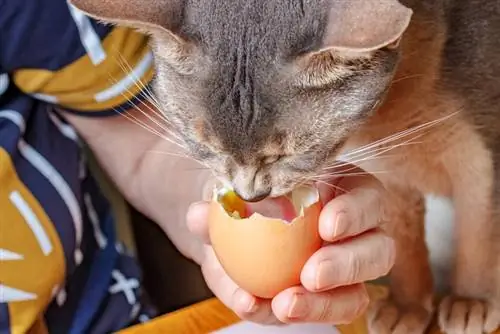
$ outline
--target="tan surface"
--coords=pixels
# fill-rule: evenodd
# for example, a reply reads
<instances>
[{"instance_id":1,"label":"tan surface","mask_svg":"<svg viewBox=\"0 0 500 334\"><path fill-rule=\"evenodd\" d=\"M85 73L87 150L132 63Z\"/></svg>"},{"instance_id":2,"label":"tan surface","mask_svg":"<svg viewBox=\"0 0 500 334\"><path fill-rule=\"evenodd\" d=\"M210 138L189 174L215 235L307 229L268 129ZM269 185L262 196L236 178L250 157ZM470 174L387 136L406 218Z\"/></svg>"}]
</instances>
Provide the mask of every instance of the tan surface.
<instances>
[{"instance_id":1,"label":"tan surface","mask_svg":"<svg viewBox=\"0 0 500 334\"><path fill-rule=\"evenodd\" d=\"M210 299L178 311L158 318L147 324L133 327L120 333L121 334L163 333L182 334L205 334L228 326L236 323L240 321L237 316L216 299ZM342 334L367 334L367 330L365 324L364 319L361 319L348 326L340 326L338 327ZM368 286L372 300L385 296L387 291L385 287L370 285L372 286ZM436 334L440 333L434 325L431 333Z\"/></svg>"}]
</instances>

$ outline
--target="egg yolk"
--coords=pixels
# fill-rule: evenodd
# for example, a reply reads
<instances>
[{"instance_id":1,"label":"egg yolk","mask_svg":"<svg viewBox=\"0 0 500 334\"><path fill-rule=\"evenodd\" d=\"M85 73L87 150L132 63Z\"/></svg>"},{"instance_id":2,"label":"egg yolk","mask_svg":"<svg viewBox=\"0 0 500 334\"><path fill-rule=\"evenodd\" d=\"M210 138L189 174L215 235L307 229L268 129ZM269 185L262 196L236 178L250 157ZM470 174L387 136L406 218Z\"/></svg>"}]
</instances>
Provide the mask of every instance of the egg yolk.
<instances>
[{"instance_id":1,"label":"egg yolk","mask_svg":"<svg viewBox=\"0 0 500 334\"><path fill-rule=\"evenodd\" d=\"M248 218L254 213L258 213L268 218L272 218L281 219L290 222L297 217L297 210L291 200L285 196L274 198L267 198L259 202L254 203L246 202L241 199L233 192L229 192L224 194L220 201L227 213L231 215L233 218L240 219Z\"/></svg>"},{"instance_id":2,"label":"egg yolk","mask_svg":"<svg viewBox=\"0 0 500 334\"><path fill-rule=\"evenodd\" d=\"M245 202L238 197L235 192L229 191L222 196L219 201L222 205L227 213L231 215L234 218L240 219L249 217L246 208Z\"/></svg>"}]
</instances>

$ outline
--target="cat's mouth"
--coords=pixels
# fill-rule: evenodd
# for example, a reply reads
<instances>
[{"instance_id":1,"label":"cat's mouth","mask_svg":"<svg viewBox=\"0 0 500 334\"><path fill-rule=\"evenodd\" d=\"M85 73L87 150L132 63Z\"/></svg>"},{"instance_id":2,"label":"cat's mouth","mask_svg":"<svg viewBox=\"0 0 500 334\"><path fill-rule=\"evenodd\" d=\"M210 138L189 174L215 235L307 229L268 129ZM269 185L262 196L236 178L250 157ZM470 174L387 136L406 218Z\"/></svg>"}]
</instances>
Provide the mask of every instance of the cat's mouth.
<instances>
[{"instance_id":1,"label":"cat's mouth","mask_svg":"<svg viewBox=\"0 0 500 334\"><path fill-rule=\"evenodd\" d=\"M290 222L299 216L303 214L304 209L319 201L319 193L318 189L312 186L300 185L288 194L274 198L268 197L258 202L250 202L242 200L234 191L224 188L220 188L215 190L216 197L228 214L235 218L240 219L249 218L252 214L257 213L266 217L280 219Z\"/></svg>"}]
</instances>

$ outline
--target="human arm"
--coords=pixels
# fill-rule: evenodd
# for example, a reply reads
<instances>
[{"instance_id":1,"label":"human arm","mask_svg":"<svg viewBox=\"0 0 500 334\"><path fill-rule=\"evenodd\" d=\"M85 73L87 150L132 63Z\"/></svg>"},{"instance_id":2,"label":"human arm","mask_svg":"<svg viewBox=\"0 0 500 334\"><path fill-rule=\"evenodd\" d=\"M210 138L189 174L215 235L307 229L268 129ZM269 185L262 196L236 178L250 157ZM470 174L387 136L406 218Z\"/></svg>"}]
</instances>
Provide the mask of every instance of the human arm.
<instances>
[{"instance_id":1,"label":"human arm","mask_svg":"<svg viewBox=\"0 0 500 334\"><path fill-rule=\"evenodd\" d=\"M185 223L185 216L190 204L201 200L205 182L210 179L211 173L207 170L200 169L200 165L191 159L178 157L184 153L177 145L141 127L137 123L150 123L150 117L159 118L151 105L141 104L135 108L129 110L121 116L105 118L89 118L67 113L63 115L77 130L91 149L101 165L115 183L127 200L131 203L140 211L159 224L175 245L185 256L194 260L200 264L203 254L201 241L190 233Z\"/></svg>"},{"instance_id":2,"label":"human arm","mask_svg":"<svg viewBox=\"0 0 500 334\"><path fill-rule=\"evenodd\" d=\"M128 257L119 247L115 247L114 223L109 206L86 168L86 158L72 127L64 123L60 116L77 115L79 119L92 118L92 124L102 124L112 119L125 118L118 114L131 105L127 100L134 95L133 102L138 104L145 91L130 81L130 71L145 84L149 83L153 73L152 63L146 37L128 29L101 25L72 11L65 0L46 2L6 2L0 13L0 72L7 74L8 92L0 96L0 189L0 231L9 231L5 238L0 238L0 257L4 258L0 272L1 290L5 292L0 299L0 324L19 331L28 330L37 319L50 325L50 330L69 332L69 326L100 325L97 316L90 318L97 308L105 314L105 304L114 299L93 298L89 290L106 292L113 282L112 272L121 262L112 259ZM113 311L128 315L134 305L125 300L122 306L113 302ZM88 271L97 268L101 279L87 284ZM63 322L57 321L59 311L74 314L75 318L69 317ZM39 246L30 226L36 226L35 236L43 235ZM128 269L135 269L135 263L130 259ZM127 318L120 324L114 323L109 326L126 325ZM83 317L76 308L87 311ZM125 159L123 170L132 159ZM120 154L127 155L126 147Z\"/></svg>"}]
</instances>

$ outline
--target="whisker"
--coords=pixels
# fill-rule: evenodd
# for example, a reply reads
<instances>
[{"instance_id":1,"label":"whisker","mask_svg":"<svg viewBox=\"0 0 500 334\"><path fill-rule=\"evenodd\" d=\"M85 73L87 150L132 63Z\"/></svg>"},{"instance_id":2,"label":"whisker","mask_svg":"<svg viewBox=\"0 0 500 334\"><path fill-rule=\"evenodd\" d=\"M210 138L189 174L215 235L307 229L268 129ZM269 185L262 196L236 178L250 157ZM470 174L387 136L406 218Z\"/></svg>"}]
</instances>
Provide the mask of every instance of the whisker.
<instances>
[{"instance_id":1,"label":"whisker","mask_svg":"<svg viewBox=\"0 0 500 334\"><path fill-rule=\"evenodd\" d=\"M183 170L186 171L198 171L203 170L201 171L206 170L204 171L208 170L212 170L208 167L200 167L196 168L187 168Z\"/></svg>"},{"instance_id":2,"label":"whisker","mask_svg":"<svg viewBox=\"0 0 500 334\"><path fill-rule=\"evenodd\" d=\"M163 134L162 134L145 123L141 121L136 117L131 115L128 115L120 110L114 109L115 113L116 112L123 117L134 123L143 129L157 136L162 139L165 139Z\"/></svg>"},{"instance_id":3,"label":"whisker","mask_svg":"<svg viewBox=\"0 0 500 334\"><path fill-rule=\"evenodd\" d=\"M366 150L374 146L379 146L388 142L393 141L398 139L412 134L421 130L425 129L438 123L442 120L440 119L438 120L432 121L401 131L381 139L374 142L361 147L358 149L346 154L346 156Z\"/></svg>"},{"instance_id":4,"label":"whisker","mask_svg":"<svg viewBox=\"0 0 500 334\"><path fill-rule=\"evenodd\" d=\"M413 74L409 75L403 76L393 80L391 83L392 84L407 80L409 79L416 78L424 77L424 75L422 74Z\"/></svg>"},{"instance_id":5,"label":"whisker","mask_svg":"<svg viewBox=\"0 0 500 334\"><path fill-rule=\"evenodd\" d=\"M136 124L141 124L148 129L151 133L155 133L156 134L161 138L179 147L180 148L184 149L184 145L176 140L172 139L165 134L171 134L170 132L149 115L148 114L141 111L142 114L146 116L149 120L157 125L162 131L157 130L152 127L153 126L148 125L144 122L135 116L130 115L126 115L126 113L121 114L129 118L127 119L134 119ZM141 109L137 108L135 108L139 110Z\"/></svg>"},{"instance_id":6,"label":"whisker","mask_svg":"<svg viewBox=\"0 0 500 334\"><path fill-rule=\"evenodd\" d=\"M206 166L203 162L196 159L190 156L185 155L181 154L178 154L170 152L161 152L147 151L144 153L149 154L156 154L169 157L173 157L178 158L190 160L200 164L204 166L205 167L192 168L188 168L184 170L191 170L189 171L198 170L205 170L210 169L210 168Z\"/></svg>"},{"instance_id":7,"label":"whisker","mask_svg":"<svg viewBox=\"0 0 500 334\"><path fill-rule=\"evenodd\" d=\"M158 110L156 110L152 108L148 105L141 101L152 113L160 118L162 122L165 122L165 125L169 125L169 122L163 114L159 112L159 108L160 109L158 105L151 100L151 96L150 98L145 91L141 89L140 94L141 95L149 102L158 109ZM126 88L126 92L131 95L127 97L123 91L122 95L126 97L128 101L132 102L131 101L131 98L135 96L134 95L129 88ZM118 81L114 78L114 77L110 75L110 78L116 82ZM140 88L137 82L135 81L134 80L134 84ZM122 71L126 72L126 70L122 67Z\"/></svg>"},{"instance_id":8,"label":"whisker","mask_svg":"<svg viewBox=\"0 0 500 334\"><path fill-rule=\"evenodd\" d=\"M169 138L143 121L132 115L125 112L124 111L122 107L121 109L123 110L119 110L115 108L112 109L119 115L123 117L137 125L141 128L154 135L158 136L159 138L172 143L175 145L180 146L178 147L183 148L183 146Z\"/></svg>"},{"instance_id":9,"label":"whisker","mask_svg":"<svg viewBox=\"0 0 500 334\"><path fill-rule=\"evenodd\" d=\"M117 52L119 59L115 58L120 66L124 72L128 72L132 74L134 78L134 81L138 83L141 86L138 88L142 88L157 105L159 105L158 101L154 95L150 88L147 87L137 75L133 74L133 71L132 67L130 65L124 56L119 51Z\"/></svg>"},{"instance_id":10,"label":"whisker","mask_svg":"<svg viewBox=\"0 0 500 334\"><path fill-rule=\"evenodd\" d=\"M169 152L153 150L147 150L146 153L154 154L171 156L185 158L197 161L197 160L187 155L179 153Z\"/></svg>"},{"instance_id":11,"label":"whisker","mask_svg":"<svg viewBox=\"0 0 500 334\"><path fill-rule=\"evenodd\" d=\"M368 172L364 172L344 173L337 173L329 174L319 175L319 179L323 179L325 177L346 177L363 176L378 175L390 173L392 171L372 171Z\"/></svg>"},{"instance_id":12,"label":"whisker","mask_svg":"<svg viewBox=\"0 0 500 334\"><path fill-rule=\"evenodd\" d=\"M406 137L415 133L419 131L423 131L436 125L443 122L459 113L461 111L458 111L442 117L438 119L421 124L411 128L396 133L363 146L346 154L342 155L344 157L348 157L370 149L373 147L380 146L399 139Z\"/></svg>"},{"instance_id":13,"label":"whisker","mask_svg":"<svg viewBox=\"0 0 500 334\"><path fill-rule=\"evenodd\" d=\"M323 180L312 180L314 181L321 184L325 185L336 190L340 190L342 192L347 192L347 190L341 187L330 183Z\"/></svg>"},{"instance_id":14,"label":"whisker","mask_svg":"<svg viewBox=\"0 0 500 334\"><path fill-rule=\"evenodd\" d=\"M342 160L341 162L337 162L330 166L323 168L323 170L328 170L340 168L347 166L355 165L359 163L381 158L388 158L392 155L384 154L397 148L412 145L419 144L423 142L415 142L414 140L419 138L425 134L420 134L404 142L387 147L380 147L364 153L352 158L354 160ZM357 167L351 167L351 169L355 169ZM345 155L343 158L345 159ZM339 158L342 159L342 157Z\"/></svg>"},{"instance_id":15,"label":"whisker","mask_svg":"<svg viewBox=\"0 0 500 334\"><path fill-rule=\"evenodd\" d=\"M154 115L158 116L161 121L163 128L163 122L166 126L171 125L170 122L163 113L160 112L161 108L160 105L152 92L142 81L142 80L135 75L131 67L123 56L119 52L118 55L120 58L116 59L120 67L124 73L129 73L133 75L134 83L141 91L140 94L144 96L156 109L151 108L150 106L141 101ZM130 89L127 89L127 92L131 94Z\"/></svg>"},{"instance_id":16,"label":"whisker","mask_svg":"<svg viewBox=\"0 0 500 334\"><path fill-rule=\"evenodd\" d=\"M153 117L139 108L138 108L137 104L132 102L130 98L124 93L121 94L130 101L133 106L152 122L156 124L161 130L171 135L178 140L181 140L178 136L174 135L167 127L159 122ZM184 146L179 142L170 138L165 135L161 135L161 138L170 142L182 148L184 148ZM139 121L137 117L130 115L126 115L130 118L128 119L133 118L137 121ZM153 129L150 125L148 128L149 130L153 130ZM160 134L160 131L154 130L156 133ZM145 104L146 106L154 112L150 107ZM131 94L129 90L127 90L127 93ZM121 114L125 116L125 113ZM141 124L145 125L145 123Z\"/></svg>"},{"instance_id":17,"label":"whisker","mask_svg":"<svg viewBox=\"0 0 500 334\"><path fill-rule=\"evenodd\" d=\"M146 120L141 119L129 113L123 112L125 110L118 110L117 108L113 108L113 110L123 117L140 127L142 129L162 139L175 145L185 151L185 148L180 137L169 129L170 122L163 113L160 112L160 104L149 87L146 86L138 76L134 74L133 70L121 53L117 52L118 55L115 59L123 72L132 76L134 85L140 89L140 93L151 105L150 105L144 101L139 101L151 114L147 113L141 108L139 108L138 102L133 102L132 97L134 97L130 88L125 88L124 92L120 92L127 100L134 107L148 119ZM198 162L196 159L191 158L186 155L169 152L162 152L162 154L167 155L191 159ZM116 83L119 81L110 74L110 80ZM148 124L147 120L152 123L153 124ZM156 110L150 106L156 107ZM157 126L159 130L155 128Z\"/></svg>"}]
</instances>

